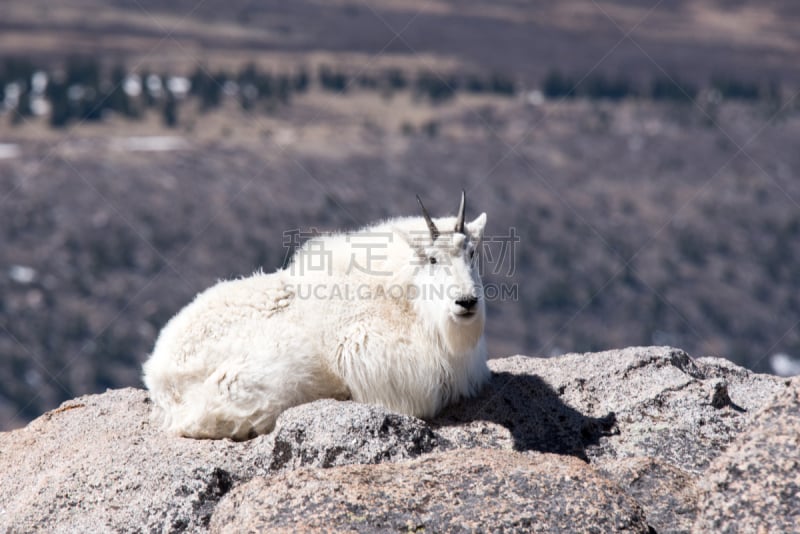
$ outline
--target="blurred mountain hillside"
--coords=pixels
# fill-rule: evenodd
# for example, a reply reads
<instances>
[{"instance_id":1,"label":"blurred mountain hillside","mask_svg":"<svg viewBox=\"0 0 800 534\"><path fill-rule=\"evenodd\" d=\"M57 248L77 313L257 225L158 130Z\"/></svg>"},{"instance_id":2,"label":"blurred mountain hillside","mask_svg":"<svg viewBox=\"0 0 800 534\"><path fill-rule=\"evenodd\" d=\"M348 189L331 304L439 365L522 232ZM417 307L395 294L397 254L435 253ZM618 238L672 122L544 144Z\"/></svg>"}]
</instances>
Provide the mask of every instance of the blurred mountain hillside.
<instances>
[{"instance_id":1,"label":"blurred mountain hillside","mask_svg":"<svg viewBox=\"0 0 800 534\"><path fill-rule=\"evenodd\" d=\"M788 82L798 82L797 51L800 47L800 5L789 0L709 0L704 2L643 0L553 0L534 2L515 0L297 0L224 0L121 1L117 0L6 0L0 20L0 49L5 54L25 54L53 61L71 54L89 54L148 63L151 67L193 65L198 60L222 63L241 61L255 54L269 53L264 62L316 57L360 58L371 63L389 58L409 59L431 66L445 60L483 69L514 73L523 83L537 83L554 66L580 77L595 67L606 73L624 73L639 78L666 71L696 82L707 80L712 73L733 74L748 81L778 78Z\"/></svg>"},{"instance_id":2,"label":"blurred mountain hillside","mask_svg":"<svg viewBox=\"0 0 800 534\"><path fill-rule=\"evenodd\" d=\"M800 114L798 68L800 7L789 1L619 2L416 1L158 2L10 0L0 16L0 366L0 428L16 427L67 398L112 387L140 384L140 368L163 324L198 292L221 279L280 268L305 231L355 228L384 217L417 213L416 193L434 214L454 213L462 187L472 215L485 210L489 217L483 264L489 310L487 333L491 355L552 354L645 344L675 344L694 354L723 356L756 370L794 369L800 354Z\"/></svg>"}]
</instances>

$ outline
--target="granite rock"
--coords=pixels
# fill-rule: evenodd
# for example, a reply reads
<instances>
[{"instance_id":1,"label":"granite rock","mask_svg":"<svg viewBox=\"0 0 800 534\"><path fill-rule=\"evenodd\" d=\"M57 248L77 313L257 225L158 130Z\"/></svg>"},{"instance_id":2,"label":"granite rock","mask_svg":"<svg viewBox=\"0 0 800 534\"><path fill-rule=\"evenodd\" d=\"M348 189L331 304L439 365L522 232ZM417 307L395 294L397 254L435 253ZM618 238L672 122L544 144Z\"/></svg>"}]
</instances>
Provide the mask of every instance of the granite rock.
<instances>
[{"instance_id":1,"label":"granite rock","mask_svg":"<svg viewBox=\"0 0 800 534\"><path fill-rule=\"evenodd\" d=\"M692 358L680 350L666 347L638 347L600 353L574 354L548 359L517 356L489 361L494 376L479 396L450 407L431 422L393 413L379 406L324 400L292 408L281 415L273 432L244 442L186 439L165 434L151 422L152 405L145 390L126 389L75 398L16 431L0 433L0 532L205 532L209 530L312 527L368 531L391 527L436 530L462 525L477 530L557 530L566 525L579 530L592 522L612 530L674 532L724 530L743 525L778 531L797 525L800 430L797 381L755 374L718 358Z\"/></svg>"},{"instance_id":2,"label":"granite rock","mask_svg":"<svg viewBox=\"0 0 800 534\"><path fill-rule=\"evenodd\" d=\"M267 478L259 477L235 489L219 505L211 523L211 532L345 531L350 532L400 531L449 532L576 532L580 531L615 532L648 532L649 528L639 505L621 489L598 474L591 466L577 459L550 454L523 455L512 451L472 449L430 454L409 462L373 466L355 465L324 470L302 469Z\"/></svg>"},{"instance_id":3,"label":"granite rock","mask_svg":"<svg viewBox=\"0 0 800 534\"><path fill-rule=\"evenodd\" d=\"M800 379L796 378L789 383L789 387L755 416L752 426L739 436L729 448L711 464L699 482L699 511L693 532L797 532L800 528Z\"/></svg>"}]
</instances>

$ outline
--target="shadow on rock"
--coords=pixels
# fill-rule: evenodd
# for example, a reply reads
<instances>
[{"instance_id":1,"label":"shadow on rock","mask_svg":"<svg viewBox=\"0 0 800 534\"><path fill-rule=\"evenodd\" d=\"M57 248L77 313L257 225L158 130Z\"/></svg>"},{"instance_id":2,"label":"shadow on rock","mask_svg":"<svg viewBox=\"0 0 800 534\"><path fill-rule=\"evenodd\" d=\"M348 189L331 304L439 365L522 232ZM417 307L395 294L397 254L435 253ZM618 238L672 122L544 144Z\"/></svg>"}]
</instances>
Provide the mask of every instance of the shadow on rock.
<instances>
[{"instance_id":1,"label":"shadow on rock","mask_svg":"<svg viewBox=\"0 0 800 534\"><path fill-rule=\"evenodd\" d=\"M597 444L602 436L617 433L615 413L611 412L599 418L585 415L563 402L559 392L555 391L542 379L535 375L515 374L507 372L494 372L489 383L477 397L450 407L430 423L435 430L455 447L512 448L519 451L532 450L542 452L571 455L588 462L586 447Z\"/></svg>"}]
</instances>

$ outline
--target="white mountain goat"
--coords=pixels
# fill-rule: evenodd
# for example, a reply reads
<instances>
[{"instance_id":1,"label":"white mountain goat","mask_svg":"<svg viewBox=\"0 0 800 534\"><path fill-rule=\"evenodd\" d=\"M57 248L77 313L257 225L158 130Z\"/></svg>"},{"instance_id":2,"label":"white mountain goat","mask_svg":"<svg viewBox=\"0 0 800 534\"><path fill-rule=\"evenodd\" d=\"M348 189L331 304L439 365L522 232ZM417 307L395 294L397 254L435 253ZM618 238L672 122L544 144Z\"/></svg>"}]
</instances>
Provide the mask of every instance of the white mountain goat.
<instances>
[{"instance_id":1,"label":"white mountain goat","mask_svg":"<svg viewBox=\"0 0 800 534\"><path fill-rule=\"evenodd\" d=\"M247 278L221 282L199 295L165 325L144 368L144 381L170 432L189 437L245 439L271 430L278 415L287 408L322 398L351 399L359 402L380 404L391 410L423 418L432 417L445 405L475 394L489 378L483 334L485 314L481 280L473 258L484 233L486 213L465 224L465 196L463 191L458 216L431 219L421 202L423 217L395 218L353 233L321 236L307 241L295 254L288 267L271 274L257 273Z\"/></svg>"}]
</instances>

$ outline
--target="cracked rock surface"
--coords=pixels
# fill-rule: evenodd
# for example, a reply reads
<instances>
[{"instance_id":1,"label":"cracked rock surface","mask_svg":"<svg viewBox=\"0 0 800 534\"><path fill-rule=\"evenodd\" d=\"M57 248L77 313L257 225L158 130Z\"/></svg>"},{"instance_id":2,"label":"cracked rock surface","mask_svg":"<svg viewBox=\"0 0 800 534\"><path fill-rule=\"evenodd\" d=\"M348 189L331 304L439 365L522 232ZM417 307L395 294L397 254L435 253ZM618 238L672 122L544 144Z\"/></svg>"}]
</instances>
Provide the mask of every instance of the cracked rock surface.
<instances>
[{"instance_id":1,"label":"cracked rock surface","mask_svg":"<svg viewBox=\"0 0 800 534\"><path fill-rule=\"evenodd\" d=\"M782 531L798 523L799 382L750 372L719 358L692 358L680 350L666 347L640 347L543 359L518 356L490 361L493 379L478 397L450 407L431 422L393 413L378 406L323 400L286 410L272 433L242 442L185 439L164 434L150 423L151 404L144 390L125 389L77 398L38 418L23 429L0 434L0 531L95 532L143 531L186 532L309 529L363 531L394 529L539 531L586 530L602 524L601 530L644 532L722 531L744 525Z\"/></svg>"},{"instance_id":2,"label":"cracked rock surface","mask_svg":"<svg viewBox=\"0 0 800 534\"><path fill-rule=\"evenodd\" d=\"M430 454L410 462L373 466L357 465L327 470L304 469L269 478L259 477L236 489L217 509L211 527L212 532L260 531L269 532L279 529L306 531L336 526L336 530L370 532L375 530L453 532L532 530L576 531L594 528L600 531L649 532L642 509L635 501L581 460L539 453L525 455L512 451L472 449Z\"/></svg>"},{"instance_id":3,"label":"cracked rock surface","mask_svg":"<svg viewBox=\"0 0 800 534\"><path fill-rule=\"evenodd\" d=\"M787 389L757 415L747 432L742 433L726 451L715 460L699 482L699 514L693 530L697 532L796 532L800 527L800 378L794 378Z\"/></svg>"}]
</instances>

